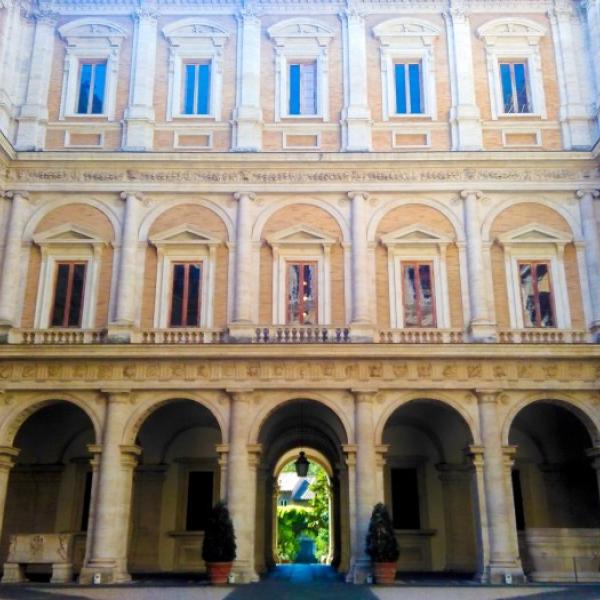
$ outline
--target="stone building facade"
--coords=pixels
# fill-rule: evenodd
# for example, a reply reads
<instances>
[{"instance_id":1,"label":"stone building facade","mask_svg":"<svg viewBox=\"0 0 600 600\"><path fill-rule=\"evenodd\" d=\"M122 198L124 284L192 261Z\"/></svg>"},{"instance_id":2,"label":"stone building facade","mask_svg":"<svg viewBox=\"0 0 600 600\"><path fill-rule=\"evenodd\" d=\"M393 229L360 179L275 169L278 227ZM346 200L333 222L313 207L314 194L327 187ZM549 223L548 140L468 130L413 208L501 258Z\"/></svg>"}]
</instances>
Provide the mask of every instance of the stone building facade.
<instances>
[{"instance_id":1,"label":"stone building facade","mask_svg":"<svg viewBox=\"0 0 600 600\"><path fill-rule=\"evenodd\" d=\"M363 543L372 506L384 500L392 511L401 549L398 570L467 572L484 581L598 579L600 540L597 475L600 468L600 240L599 236L600 4L599 0L307 0L186 0L0 0L0 240L0 480L1 562L6 562L4 581L21 578L10 537L32 533L31 557L58 534L72 536L75 572L81 580L128 581L132 574L203 571L199 550L207 507L220 497L227 498L238 537L237 580L252 581L274 562L276 475L302 448L329 473L332 493L333 564L352 581L362 581L370 569Z\"/></svg>"}]
</instances>

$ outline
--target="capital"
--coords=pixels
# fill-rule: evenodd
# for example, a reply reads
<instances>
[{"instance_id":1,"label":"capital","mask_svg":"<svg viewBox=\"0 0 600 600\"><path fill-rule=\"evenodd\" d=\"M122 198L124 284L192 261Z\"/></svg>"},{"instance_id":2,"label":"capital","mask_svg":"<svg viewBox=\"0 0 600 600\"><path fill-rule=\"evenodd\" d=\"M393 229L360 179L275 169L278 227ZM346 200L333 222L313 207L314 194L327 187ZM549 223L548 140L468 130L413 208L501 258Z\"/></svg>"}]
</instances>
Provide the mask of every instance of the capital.
<instances>
[{"instance_id":1,"label":"capital","mask_svg":"<svg viewBox=\"0 0 600 600\"><path fill-rule=\"evenodd\" d=\"M0 470L7 470L11 469L14 465L14 459L16 459L20 452L20 449L9 446L0 446Z\"/></svg>"},{"instance_id":2,"label":"capital","mask_svg":"<svg viewBox=\"0 0 600 600\"><path fill-rule=\"evenodd\" d=\"M158 8L154 5L150 5L148 6L144 5L136 9L133 13L133 18L139 21L143 20L156 22L158 18L159 14Z\"/></svg>"},{"instance_id":3,"label":"capital","mask_svg":"<svg viewBox=\"0 0 600 600\"><path fill-rule=\"evenodd\" d=\"M476 199L480 199L483 197L483 193L481 191L477 190L464 190L460 192L460 195L462 199L466 200L473 197Z\"/></svg>"},{"instance_id":4,"label":"capital","mask_svg":"<svg viewBox=\"0 0 600 600\"><path fill-rule=\"evenodd\" d=\"M600 197L600 189L590 188L588 189L581 189L576 191L576 194L578 198L582 199L587 196L591 196L592 200Z\"/></svg>"},{"instance_id":5,"label":"capital","mask_svg":"<svg viewBox=\"0 0 600 600\"><path fill-rule=\"evenodd\" d=\"M369 198L369 194L367 192L357 191L351 191L347 194L349 199L354 200L356 196L357 197L361 197L365 201Z\"/></svg>"},{"instance_id":6,"label":"capital","mask_svg":"<svg viewBox=\"0 0 600 600\"><path fill-rule=\"evenodd\" d=\"M129 201L143 201L144 197L142 193L140 192L124 191L120 193L120 197L122 200Z\"/></svg>"},{"instance_id":7,"label":"capital","mask_svg":"<svg viewBox=\"0 0 600 600\"><path fill-rule=\"evenodd\" d=\"M4 197L13 200L29 200L29 194L27 191L17 190L9 190L4 192Z\"/></svg>"},{"instance_id":8,"label":"capital","mask_svg":"<svg viewBox=\"0 0 600 600\"><path fill-rule=\"evenodd\" d=\"M245 402L249 402L253 394L254 390L252 389L231 388L227 388L225 391L231 398L234 402L238 403Z\"/></svg>"},{"instance_id":9,"label":"capital","mask_svg":"<svg viewBox=\"0 0 600 600\"><path fill-rule=\"evenodd\" d=\"M368 389L352 389L351 391L355 398L358 403L373 403L378 393L378 390Z\"/></svg>"},{"instance_id":10,"label":"capital","mask_svg":"<svg viewBox=\"0 0 600 600\"><path fill-rule=\"evenodd\" d=\"M497 403L500 392L500 390L487 390L476 389L474 392L478 400L478 404L493 404Z\"/></svg>"},{"instance_id":11,"label":"capital","mask_svg":"<svg viewBox=\"0 0 600 600\"><path fill-rule=\"evenodd\" d=\"M116 404L129 403L131 400L131 390L120 390L102 389L101 392L106 396L108 401L112 404Z\"/></svg>"},{"instance_id":12,"label":"capital","mask_svg":"<svg viewBox=\"0 0 600 600\"><path fill-rule=\"evenodd\" d=\"M38 10L33 13L34 20L35 19L37 24L49 26L55 26L60 16L59 13L49 10Z\"/></svg>"},{"instance_id":13,"label":"capital","mask_svg":"<svg viewBox=\"0 0 600 600\"><path fill-rule=\"evenodd\" d=\"M234 199L238 201L245 199L252 201L254 201L256 197L255 193L251 192L235 192L234 195Z\"/></svg>"}]
</instances>

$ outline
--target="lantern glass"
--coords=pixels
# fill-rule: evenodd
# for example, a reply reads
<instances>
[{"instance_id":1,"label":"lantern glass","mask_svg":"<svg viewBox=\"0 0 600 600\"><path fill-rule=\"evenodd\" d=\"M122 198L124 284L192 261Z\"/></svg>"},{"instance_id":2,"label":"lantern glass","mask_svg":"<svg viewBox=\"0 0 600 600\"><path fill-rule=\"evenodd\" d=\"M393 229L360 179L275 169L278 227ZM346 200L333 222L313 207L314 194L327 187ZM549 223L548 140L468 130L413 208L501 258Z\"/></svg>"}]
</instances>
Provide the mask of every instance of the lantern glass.
<instances>
[{"instance_id":1,"label":"lantern glass","mask_svg":"<svg viewBox=\"0 0 600 600\"><path fill-rule=\"evenodd\" d=\"M308 473L309 464L310 464L303 451L301 451L297 459L294 464L295 464L295 469L298 477L306 477Z\"/></svg>"}]
</instances>

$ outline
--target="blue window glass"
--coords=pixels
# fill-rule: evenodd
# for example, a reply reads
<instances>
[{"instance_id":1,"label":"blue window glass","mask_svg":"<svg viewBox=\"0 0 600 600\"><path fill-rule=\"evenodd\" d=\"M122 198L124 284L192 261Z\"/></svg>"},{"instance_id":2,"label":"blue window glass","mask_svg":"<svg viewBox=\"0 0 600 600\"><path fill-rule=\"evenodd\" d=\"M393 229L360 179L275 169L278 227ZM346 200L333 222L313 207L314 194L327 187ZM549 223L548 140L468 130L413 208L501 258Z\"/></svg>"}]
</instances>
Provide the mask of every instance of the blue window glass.
<instances>
[{"instance_id":1,"label":"blue window glass","mask_svg":"<svg viewBox=\"0 0 600 600\"><path fill-rule=\"evenodd\" d=\"M528 113L532 111L529 102L527 87L527 80L526 67L525 63L500 63L500 75L502 91L504 113Z\"/></svg>"},{"instance_id":2,"label":"blue window glass","mask_svg":"<svg viewBox=\"0 0 600 600\"><path fill-rule=\"evenodd\" d=\"M421 87L420 64L409 64L410 99L410 104L411 110L409 111L413 114L422 113L421 102Z\"/></svg>"},{"instance_id":3,"label":"blue window glass","mask_svg":"<svg viewBox=\"0 0 600 600\"><path fill-rule=\"evenodd\" d=\"M77 112L81 114L85 114L88 112L88 108L90 91L92 74L92 64L82 64L80 70L79 93L78 107Z\"/></svg>"},{"instance_id":4,"label":"blue window glass","mask_svg":"<svg viewBox=\"0 0 600 600\"><path fill-rule=\"evenodd\" d=\"M196 69L195 70L196 65L188 64L185 67L185 82L184 105L184 114L194 114L194 101Z\"/></svg>"},{"instance_id":5,"label":"blue window glass","mask_svg":"<svg viewBox=\"0 0 600 600\"><path fill-rule=\"evenodd\" d=\"M289 115L300 115L300 64L289 64Z\"/></svg>"},{"instance_id":6,"label":"blue window glass","mask_svg":"<svg viewBox=\"0 0 600 600\"><path fill-rule=\"evenodd\" d=\"M100 63L95 65L94 66L94 83L92 103L91 112L94 114L101 114L103 111L105 90L106 70L106 63Z\"/></svg>"},{"instance_id":7,"label":"blue window glass","mask_svg":"<svg viewBox=\"0 0 600 600\"><path fill-rule=\"evenodd\" d=\"M404 64L395 64L395 75L396 97L396 114L407 114L406 89L406 78L405 73L406 69Z\"/></svg>"},{"instance_id":8,"label":"blue window glass","mask_svg":"<svg viewBox=\"0 0 600 600\"><path fill-rule=\"evenodd\" d=\"M197 107L196 114L209 114L210 67L210 64L200 64L198 67L198 79L197 102Z\"/></svg>"},{"instance_id":9,"label":"blue window glass","mask_svg":"<svg viewBox=\"0 0 600 600\"><path fill-rule=\"evenodd\" d=\"M525 113L530 112L529 102L528 101L526 75L525 64L519 63L514 63L514 70L516 93L518 105L518 113Z\"/></svg>"},{"instance_id":10,"label":"blue window glass","mask_svg":"<svg viewBox=\"0 0 600 600\"><path fill-rule=\"evenodd\" d=\"M500 71L501 79L504 110L505 113L510 113L514 112L513 103L513 99L511 75L511 65L507 63L502 63L500 66Z\"/></svg>"}]
</instances>

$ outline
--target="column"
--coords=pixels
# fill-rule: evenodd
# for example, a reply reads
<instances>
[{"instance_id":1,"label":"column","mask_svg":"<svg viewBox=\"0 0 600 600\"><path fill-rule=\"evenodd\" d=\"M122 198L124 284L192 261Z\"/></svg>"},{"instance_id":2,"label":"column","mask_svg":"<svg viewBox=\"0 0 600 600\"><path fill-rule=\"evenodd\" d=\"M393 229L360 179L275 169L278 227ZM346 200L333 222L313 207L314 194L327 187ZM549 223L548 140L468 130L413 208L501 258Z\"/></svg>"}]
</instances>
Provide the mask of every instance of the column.
<instances>
[{"instance_id":1,"label":"column","mask_svg":"<svg viewBox=\"0 0 600 600\"><path fill-rule=\"evenodd\" d=\"M102 583L114 583L131 581L127 568L127 554L133 482L133 471L137 463L137 458L141 453L139 446L128 446L120 444L123 428L130 412L130 391L105 391L107 399L97 487L94 505L94 520L88 535L92 536L89 547L80 576L80 583L92 583L95 574L100 574Z\"/></svg>"},{"instance_id":2,"label":"column","mask_svg":"<svg viewBox=\"0 0 600 600\"><path fill-rule=\"evenodd\" d=\"M577 149L589 149L594 142L591 135L590 120L582 93L581 71L578 67L577 48L573 31L572 21L574 16L571 5L561 1L555 0L555 7L548 12L551 25L555 55L560 102L559 118L561 126L564 148L568 150Z\"/></svg>"},{"instance_id":3,"label":"column","mask_svg":"<svg viewBox=\"0 0 600 600\"><path fill-rule=\"evenodd\" d=\"M596 112L595 116L598 126L600 126L600 61L593 58L600 56L600 0L584 0L581 4L583 10L586 18L585 23L587 26L587 34L586 39L589 50L586 54L585 58L589 61L591 71L594 75L595 87L595 106Z\"/></svg>"},{"instance_id":4,"label":"column","mask_svg":"<svg viewBox=\"0 0 600 600\"><path fill-rule=\"evenodd\" d=\"M450 117L452 136L452 149L463 151L483 149L481 118L480 111L476 103L472 48L472 34L471 27L467 12L460 1L450 0L450 9L443 13L447 29L451 95L452 105L450 111Z\"/></svg>"},{"instance_id":5,"label":"column","mask_svg":"<svg viewBox=\"0 0 600 600\"><path fill-rule=\"evenodd\" d=\"M1 446L0 449L0 537L4 527L4 517L10 472L21 450L8 446Z\"/></svg>"},{"instance_id":6,"label":"column","mask_svg":"<svg viewBox=\"0 0 600 600\"><path fill-rule=\"evenodd\" d=\"M355 528L355 537L352 541L353 546L351 570L354 583L363 583L371 568L371 560L365 552L365 545L371 514L376 503L383 500L378 496L376 484L377 464L373 411L373 403L377 394L372 390L353 390L355 401L356 466L355 473L355 488L350 490L355 496L356 523Z\"/></svg>"},{"instance_id":7,"label":"column","mask_svg":"<svg viewBox=\"0 0 600 600\"><path fill-rule=\"evenodd\" d=\"M243 9L238 16L238 34L237 57L238 72L236 83L236 106L233 116L234 123L232 147L232 151L260 151L262 147L262 113L260 99L260 77L261 59L260 55L261 41L261 21L250 9Z\"/></svg>"},{"instance_id":8,"label":"column","mask_svg":"<svg viewBox=\"0 0 600 600\"><path fill-rule=\"evenodd\" d=\"M0 274L0 327L15 327L17 319L16 307L17 294L20 288L21 262L21 251L24 226L27 214L28 194L22 191L11 191L6 193L5 197L11 199L11 204L6 231L2 264L2 270Z\"/></svg>"},{"instance_id":9,"label":"column","mask_svg":"<svg viewBox=\"0 0 600 600\"><path fill-rule=\"evenodd\" d=\"M516 529L514 525L514 514L513 501L508 492L511 488L507 485L505 459L498 423L497 402L498 391L477 391L481 431L484 453L483 478L487 516L488 537L490 548L489 562L487 566L487 578L491 583L501 583L509 573L514 580L523 580L523 573L519 557L519 550L516 541Z\"/></svg>"},{"instance_id":10,"label":"column","mask_svg":"<svg viewBox=\"0 0 600 600\"><path fill-rule=\"evenodd\" d=\"M227 469L229 448L229 444L216 444L215 447L218 456L219 474L219 498L225 498L227 491Z\"/></svg>"},{"instance_id":11,"label":"column","mask_svg":"<svg viewBox=\"0 0 600 600\"><path fill-rule=\"evenodd\" d=\"M367 223L365 205L369 194L362 192L351 192L347 195L351 200L351 224L352 246L351 260L352 284L352 320L351 335L355 341L372 341L374 336L373 326L370 322L369 305L369 293L371 288L369 276L366 222Z\"/></svg>"},{"instance_id":12,"label":"column","mask_svg":"<svg viewBox=\"0 0 600 600\"><path fill-rule=\"evenodd\" d=\"M238 202L237 209L234 280L233 327L229 334L239 338L252 338L254 334L252 312L255 301L252 296L258 289L254 278L256 271L252 253L252 242L251 238L252 232L251 205L256 196L252 192L239 192L233 195Z\"/></svg>"},{"instance_id":13,"label":"column","mask_svg":"<svg viewBox=\"0 0 600 600\"><path fill-rule=\"evenodd\" d=\"M157 15L151 8L139 8L134 15L135 24L133 46L133 54L131 64L131 75L129 103L125 113L124 150L152 150L155 117L153 97L154 93L157 38Z\"/></svg>"},{"instance_id":14,"label":"column","mask_svg":"<svg viewBox=\"0 0 600 600\"><path fill-rule=\"evenodd\" d=\"M496 330L494 324L490 322L488 311L488 279L484 270L483 251L478 205L482 195L480 191L465 190L460 193L464 201L464 224L466 236L467 252L468 287L469 292L470 314L471 318L469 328L473 341L484 342L494 341L496 337Z\"/></svg>"},{"instance_id":15,"label":"column","mask_svg":"<svg viewBox=\"0 0 600 600\"><path fill-rule=\"evenodd\" d=\"M237 556L233 566L233 571L236 577L236 581L245 583L259 580L254 565L255 541L256 499L257 492L256 483L256 448L249 448L248 443L249 427L251 419L251 391L228 391L230 398L230 427L229 462L227 472L227 501L235 532L237 547Z\"/></svg>"},{"instance_id":16,"label":"column","mask_svg":"<svg viewBox=\"0 0 600 600\"><path fill-rule=\"evenodd\" d=\"M580 211L583 235L585 243L585 253L589 292L590 296L591 318L590 328L597 341L600 334L600 237L598 231L598 222L595 215L594 203L594 199L600 197L600 191L595 189L590 190L578 190L577 195L580 199Z\"/></svg>"},{"instance_id":17,"label":"column","mask_svg":"<svg viewBox=\"0 0 600 600\"><path fill-rule=\"evenodd\" d=\"M347 571L346 582L353 583L355 571L354 567L358 536L357 531L356 484L356 462L357 446L354 444L344 444L342 449L345 456L346 468L346 472L341 474L340 485L340 500L346 496L348 499L347 510L343 510L343 502L339 502L340 510L340 542L339 549L341 554L340 569Z\"/></svg>"},{"instance_id":18,"label":"column","mask_svg":"<svg viewBox=\"0 0 600 600\"><path fill-rule=\"evenodd\" d=\"M114 320L110 327L109 336L117 341L129 341L129 331L136 322L137 299L138 247L138 239L140 204L141 193L121 192L121 199L125 201L121 237L121 244L119 256L119 266Z\"/></svg>"},{"instance_id":19,"label":"column","mask_svg":"<svg viewBox=\"0 0 600 600\"><path fill-rule=\"evenodd\" d=\"M489 535L487 513L487 507L485 497L484 470L484 447L472 445L464 450L466 458L471 464L472 470L471 491L471 495L474 517L476 552L476 563L477 567L474 579L484 584L488 579L487 566L489 563Z\"/></svg>"},{"instance_id":20,"label":"column","mask_svg":"<svg viewBox=\"0 0 600 600\"><path fill-rule=\"evenodd\" d=\"M371 151L371 113L368 103L367 70L367 56L364 17L354 8L347 8L342 15L343 31L344 85L344 107L342 111L342 150L347 151Z\"/></svg>"},{"instance_id":21,"label":"column","mask_svg":"<svg viewBox=\"0 0 600 600\"><path fill-rule=\"evenodd\" d=\"M49 12L38 12L35 16L35 30L31 57L29 61L29 75L25 102L20 111L16 141L15 147L19 150L42 150L45 142L46 125L48 120L48 95L52 64L55 39L55 27L57 20L57 15Z\"/></svg>"}]
</instances>

